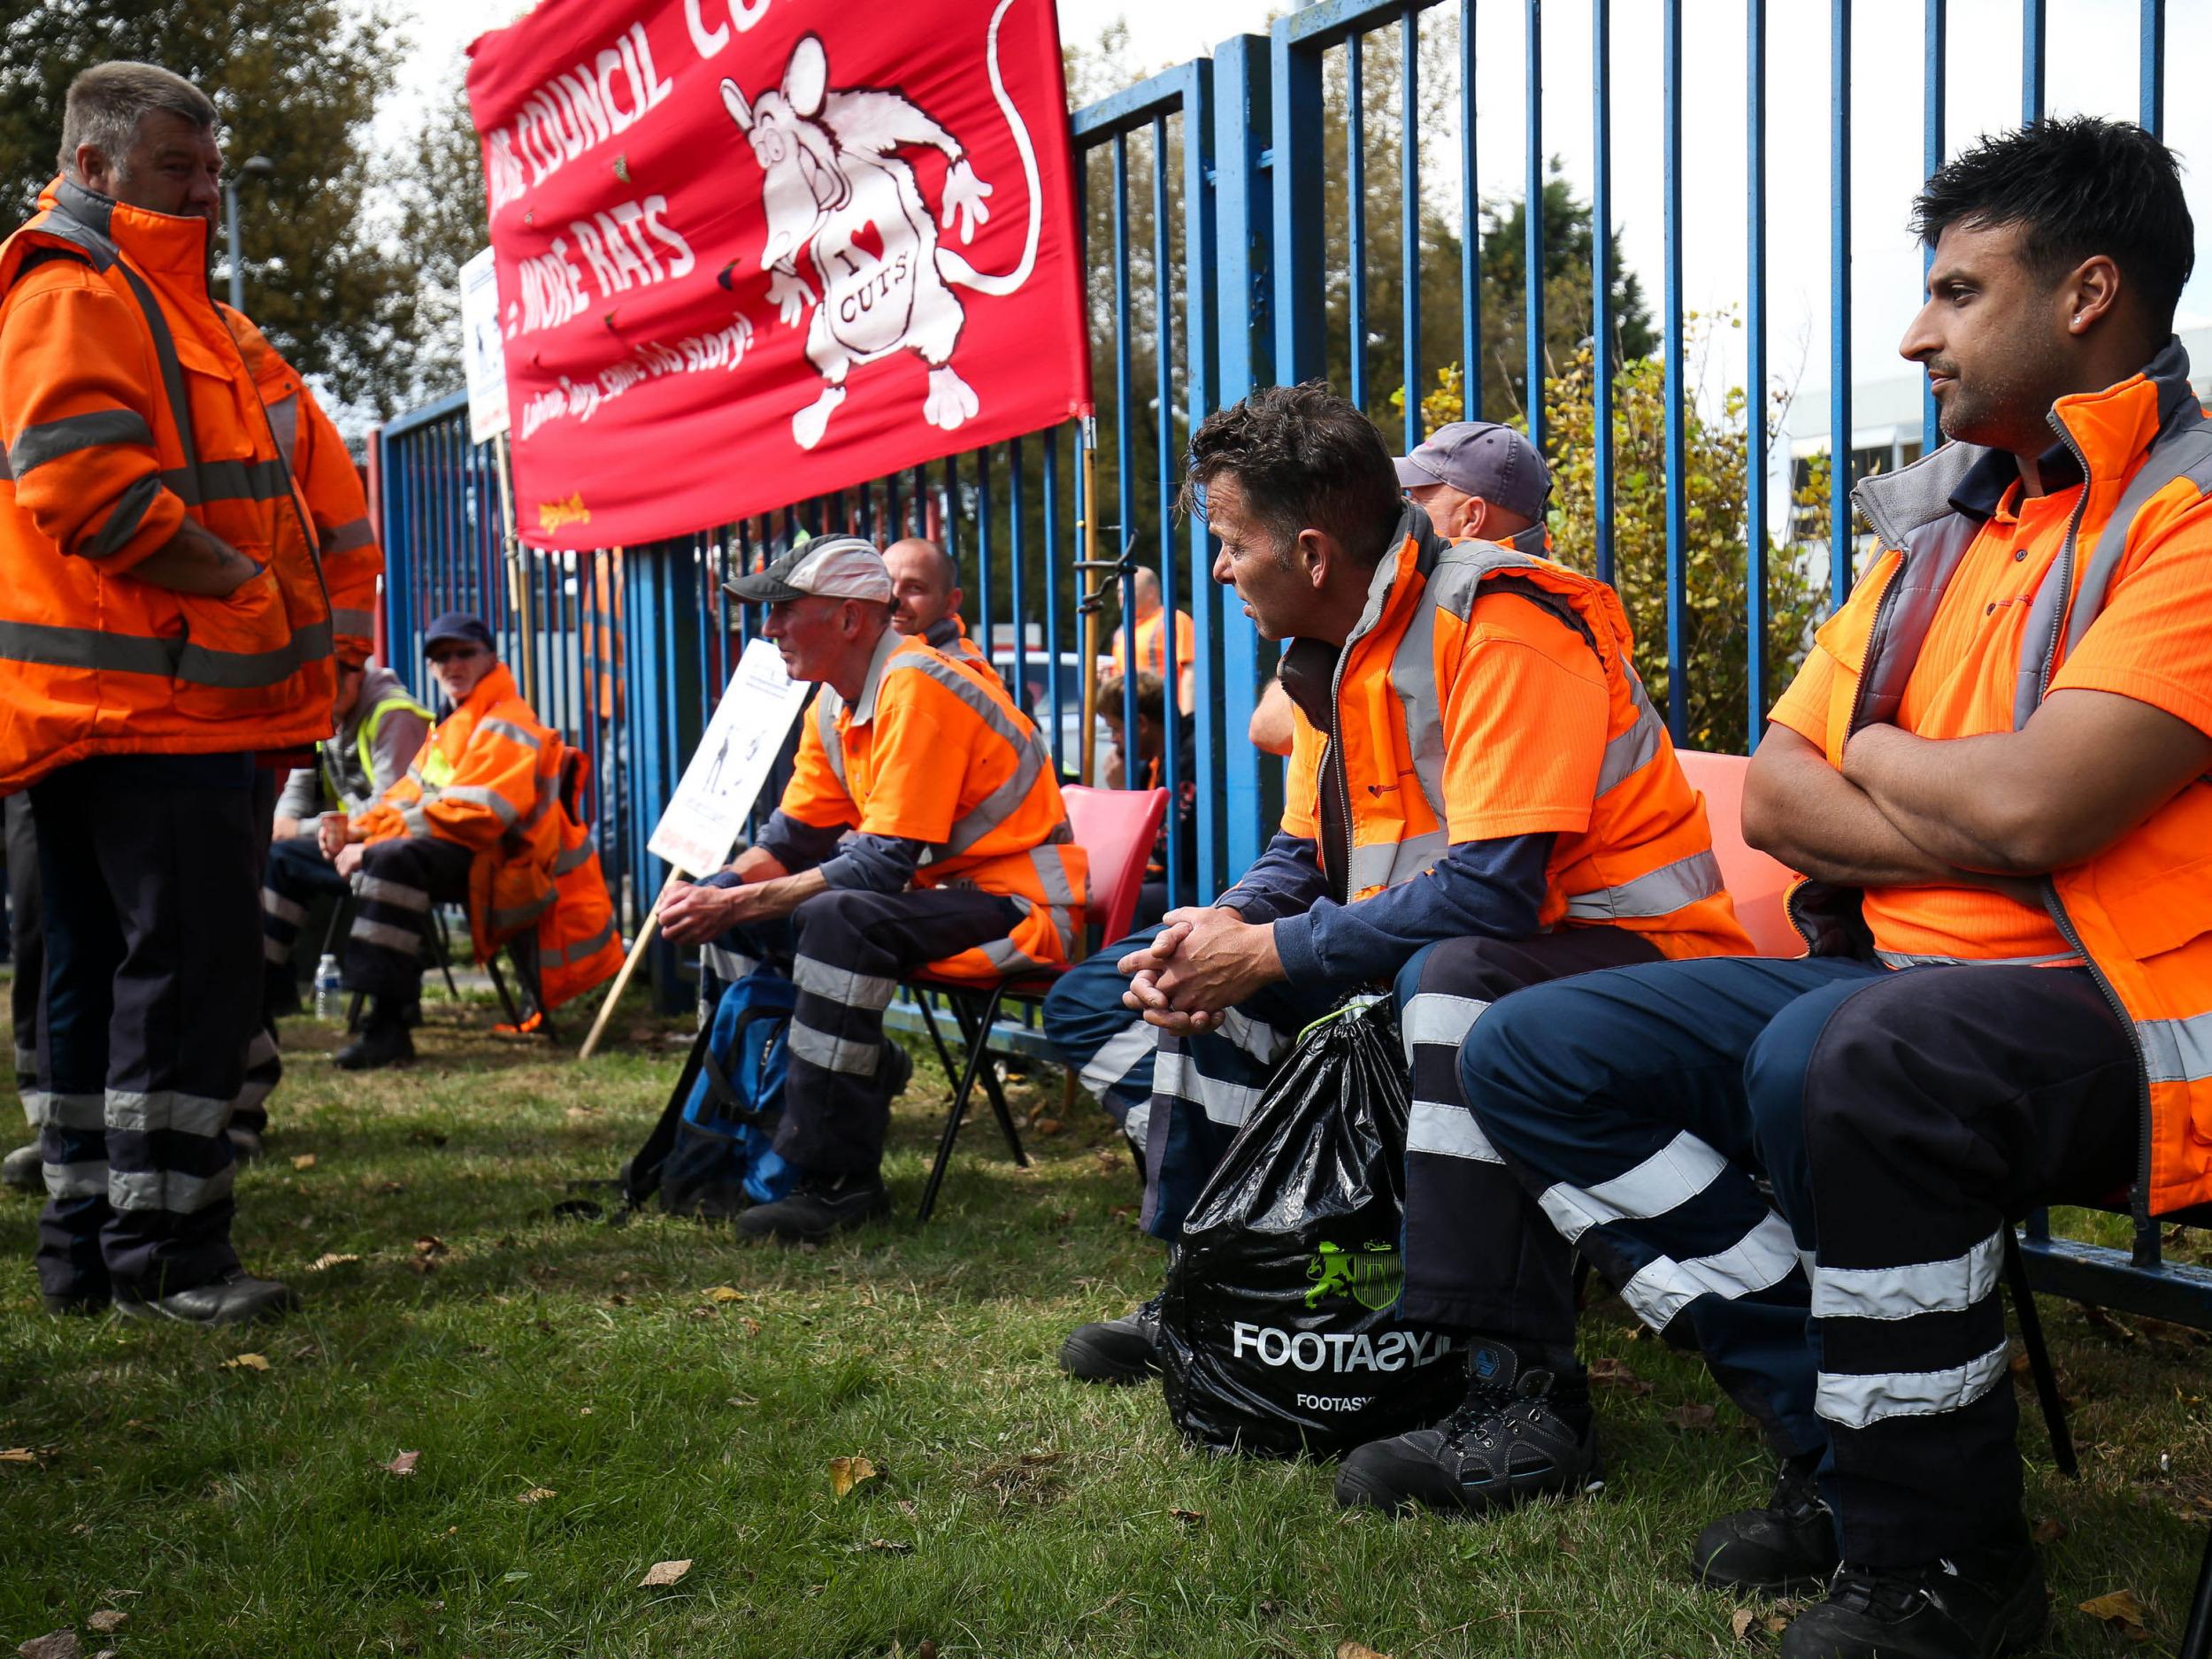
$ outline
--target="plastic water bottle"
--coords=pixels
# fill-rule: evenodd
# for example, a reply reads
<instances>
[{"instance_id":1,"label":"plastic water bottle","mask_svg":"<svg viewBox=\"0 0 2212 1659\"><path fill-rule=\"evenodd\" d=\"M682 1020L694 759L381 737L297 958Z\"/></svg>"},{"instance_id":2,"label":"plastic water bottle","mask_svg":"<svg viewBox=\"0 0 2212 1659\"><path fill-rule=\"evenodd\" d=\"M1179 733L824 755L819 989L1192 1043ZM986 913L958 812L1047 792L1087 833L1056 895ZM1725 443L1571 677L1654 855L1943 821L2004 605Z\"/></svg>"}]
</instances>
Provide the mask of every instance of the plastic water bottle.
<instances>
[{"instance_id":1,"label":"plastic water bottle","mask_svg":"<svg viewBox=\"0 0 2212 1659\"><path fill-rule=\"evenodd\" d=\"M316 1018L326 1021L339 1017L342 980L338 961L334 954L326 953L321 956L314 975L313 983Z\"/></svg>"}]
</instances>

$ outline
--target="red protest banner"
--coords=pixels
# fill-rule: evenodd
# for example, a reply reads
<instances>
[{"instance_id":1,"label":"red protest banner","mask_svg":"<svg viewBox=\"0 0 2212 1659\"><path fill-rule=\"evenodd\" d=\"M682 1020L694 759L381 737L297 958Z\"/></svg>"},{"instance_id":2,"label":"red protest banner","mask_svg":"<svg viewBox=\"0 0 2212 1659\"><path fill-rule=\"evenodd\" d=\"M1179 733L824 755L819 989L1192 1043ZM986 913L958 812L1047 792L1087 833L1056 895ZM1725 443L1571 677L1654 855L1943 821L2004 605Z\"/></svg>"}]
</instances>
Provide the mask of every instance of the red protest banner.
<instances>
[{"instance_id":1,"label":"red protest banner","mask_svg":"<svg viewBox=\"0 0 2212 1659\"><path fill-rule=\"evenodd\" d=\"M467 89L483 149L504 340L519 526L525 541L544 549L626 545L695 531L1051 425L1087 408L1090 399L1065 96L1052 0L918 0L885 11L808 0L544 0L525 19L472 44Z\"/></svg>"}]
</instances>

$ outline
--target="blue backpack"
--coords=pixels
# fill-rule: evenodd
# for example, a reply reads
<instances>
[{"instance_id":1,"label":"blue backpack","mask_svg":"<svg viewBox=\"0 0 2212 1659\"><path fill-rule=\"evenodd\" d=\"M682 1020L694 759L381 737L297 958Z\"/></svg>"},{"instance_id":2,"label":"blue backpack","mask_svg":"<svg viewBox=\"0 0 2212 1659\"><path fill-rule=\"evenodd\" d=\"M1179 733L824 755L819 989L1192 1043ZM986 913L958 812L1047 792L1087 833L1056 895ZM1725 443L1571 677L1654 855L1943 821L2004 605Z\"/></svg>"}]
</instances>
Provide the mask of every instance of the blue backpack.
<instances>
[{"instance_id":1,"label":"blue backpack","mask_svg":"<svg viewBox=\"0 0 2212 1659\"><path fill-rule=\"evenodd\" d=\"M770 1202L788 1195L798 1172L772 1148L787 1065L788 1032L797 991L788 976L773 965L764 965L722 989L697 1037L662 1118L623 1174L625 1207L634 1210L657 1191L667 1212L727 1219L749 1203Z\"/></svg>"}]
</instances>

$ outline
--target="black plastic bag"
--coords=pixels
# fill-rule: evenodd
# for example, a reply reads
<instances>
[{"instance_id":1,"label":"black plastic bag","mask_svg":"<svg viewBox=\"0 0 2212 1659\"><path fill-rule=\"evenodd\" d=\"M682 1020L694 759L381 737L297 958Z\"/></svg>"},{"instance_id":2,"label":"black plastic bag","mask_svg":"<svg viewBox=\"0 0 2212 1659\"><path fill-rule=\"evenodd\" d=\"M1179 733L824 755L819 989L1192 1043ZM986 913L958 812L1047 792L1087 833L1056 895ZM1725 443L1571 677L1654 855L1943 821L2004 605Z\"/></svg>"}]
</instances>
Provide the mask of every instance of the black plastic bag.
<instances>
[{"instance_id":1,"label":"black plastic bag","mask_svg":"<svg viewBox=\"0 0 2212 1659\"><path fill-rule=\"evenodd\" d=\"M1187 1440L1217 1450L1278 1456L1325 1456L1439 1420L1457 1404L1465 1388L1464 1358L1448 1334L1404 1324L1392 1312L1402 1284L1402 1189L1409 1099L1407 1073L1390 1001L1354 1002L1302 1033L1192 1207L1166 1283L1158 1347L1170 1414Z\"/></svg>"}]
</instances>

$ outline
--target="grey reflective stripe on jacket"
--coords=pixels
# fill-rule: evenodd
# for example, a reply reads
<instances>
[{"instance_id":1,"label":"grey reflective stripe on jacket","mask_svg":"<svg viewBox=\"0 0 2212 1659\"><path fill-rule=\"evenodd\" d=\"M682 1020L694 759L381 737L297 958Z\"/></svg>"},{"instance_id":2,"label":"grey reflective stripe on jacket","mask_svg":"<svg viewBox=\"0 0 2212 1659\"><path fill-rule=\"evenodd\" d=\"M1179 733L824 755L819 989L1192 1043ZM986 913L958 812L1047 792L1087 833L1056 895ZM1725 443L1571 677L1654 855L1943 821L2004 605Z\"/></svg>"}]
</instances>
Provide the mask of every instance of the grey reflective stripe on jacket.
<instances>
[{"instance_id":1,"label":"grey reflective stripe on jacket","mask_svg":"<svg viewBox=\"0 0 2212 1659\"><path fill-rule=\"evenodd\" d=\"M332 634L326 623L314 623L296 629L288 643L267 652L244 653L218 650L184 639L104 634L96 629L0 620L0 657L45 665L142 674L194 684L235 689L260 688L280 683L303 665L330 655Z\"/></svg>"},{"instance_id":2,"label":"grey reflective stripe on jacket","mask_svg":"<svg viewBox=\"0 0 2212 1659\"><path fill-rule=\"evenodd\" d=\"M1444 779L1446 765L1445 712L1435 672L1435 616L1444 610L1466 626L1486 581L1517 570L1555 567L1515 546L1479 541L1444 542L1418 508L1409 508L1399 523L1394 547L1410 534L1418 541L1417 568L1425 577L1425 588L1390 662L1389 680L1403 714L1405 747L1431 814L1440 826L1396 841L1353 846L1349 860L1348 892L1398 886L1432 869L1451 849ZM1663 915L1721 890L1717 867L1708 854L1704 864L1685 860L1665 881L1658 871L1617 887L1569 895L1568 917L1578 920ZM1664 726L1628 659L1616 656L1610 664L1622 673L1638 712L1633 725L1607 741L1593 800L1601 798L1659 757L1664 749ZM1366 605L1345 650L1379 624L1396 580L1394 559L1385 559L1371 580ZM1555 614L1596 648L1587 623L1564 595L1529 592L1530 584L1516 581L1511 589ZM1683 895L1656 910L1643 908L1667 893Z\"/></svg>"}]
</instances>

